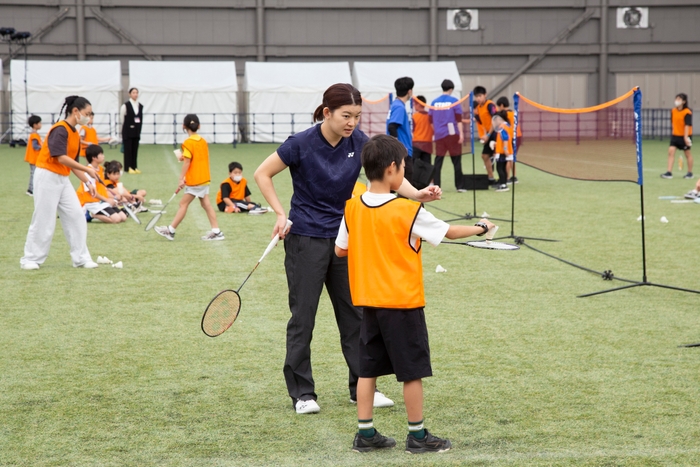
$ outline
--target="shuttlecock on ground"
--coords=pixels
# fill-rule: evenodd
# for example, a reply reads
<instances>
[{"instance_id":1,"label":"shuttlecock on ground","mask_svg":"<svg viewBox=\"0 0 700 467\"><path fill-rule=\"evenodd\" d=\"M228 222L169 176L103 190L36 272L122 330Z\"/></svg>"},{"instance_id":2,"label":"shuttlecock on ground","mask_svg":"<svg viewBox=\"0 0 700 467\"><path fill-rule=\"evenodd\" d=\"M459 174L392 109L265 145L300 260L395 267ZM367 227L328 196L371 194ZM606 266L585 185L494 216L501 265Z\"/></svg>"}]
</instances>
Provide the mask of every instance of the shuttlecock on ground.
<instances>
[{"instance_id":1,"label":"shuttlecock on ground","mask_svg":"<svg viewBox=\"0 0 700 467\"><path fill-rule=\"evenodd\" d=\"M663 215L660 219L660 222L664 223L668 223L670 221L664 216Z\"/></svg>"},{"instance_id":2,"label":"shuttlecock on ground","mask_svg":"<svg viewBox=\"0 0 700 467\"><path fill-rule=\"evenodd\" d=\"M152 199L147 202L151 205L162 205L162 201L159 199Z\"/></svg>"},{"instance_id":3,"label":"shuttlecock on ground","mask_svg":"<svg viewBox=\"0 0 700 467\"><path fill-rule=\"evenodd\" d=\"M642 216L640 216L642 215L638 216L637 221L641 221L642 220ZM645 215L644 218L645 219L646 219Z\"/></svg>"},{"instance_id":4,"label":"shuttlecock on ground","mask_svg":"<svg viewBox=\"0 0 700 467\"><path fill-rule=\"evenodd\" d=\"M448 271L440 265L437 265L435 272L438 273L443 273Z\"/></svg>"},{"instance_id":5,"label":"shuttlecock on ground","mask_svg":"<svg viewBox=\"0 0 700 467\"><path fill-rule=\"evenodd\" d=\"M122 261L119 261L119 262L112 264L113 269L114 268L118 268L119 269L123 268L123 265Z\"/></svg>"},{"instance_id":6,"label":"shuttlecock on ground","mask_svg":"<svg viewBox=\"0 0 700 467\"><path fill-rule=\"evenodd\" d=\"M95 261L99 264L109 264L113 262L106 257L98 256L97 260Z\"/></svg>"},{"instance_id":7,"label":"shuttlecock on ground","mask_svg":"<svg viewBox=\"0 0 700 467\"><path fill-rule=\"evenodd\" d=\"M484 211L481 216L483 218L488 218L489 216L489 214L485 211Z\"/></svg>"}]
</instances>

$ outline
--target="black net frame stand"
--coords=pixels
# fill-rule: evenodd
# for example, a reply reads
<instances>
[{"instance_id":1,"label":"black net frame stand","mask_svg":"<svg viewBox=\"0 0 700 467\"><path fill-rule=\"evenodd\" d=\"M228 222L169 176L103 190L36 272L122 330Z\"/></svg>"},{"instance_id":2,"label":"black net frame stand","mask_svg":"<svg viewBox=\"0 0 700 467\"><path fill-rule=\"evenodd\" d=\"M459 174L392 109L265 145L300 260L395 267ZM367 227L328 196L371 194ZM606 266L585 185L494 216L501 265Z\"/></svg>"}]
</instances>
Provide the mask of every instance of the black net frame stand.
<instances>
[{"instance_id":1,"label":"black net frame stand","mask_svg":"<svg viewBox=\"0 0 700 467\"><path fill-rule=\"evenodd\" d=\"M619 287L580 295L577 297L582 298L638 287L647 286L656 287L696 294L700 294L699 290L688 289L674 286L649 282L647 276L646 254L645 233L644 193L643 185L640 185L641 222L642 256L642 266L643 268L642 281L634 281L619 279L630 283L631 284Z\"/></svg>"},{"instance_id":2,"label":"black net frame stand","mask_svg":"<svg viewBox=\"0 0 700 467\"><path fill-rule=\"evenodd\" d=\"M615 280L627 283L627 285L589 293L578 295L577 298L584 298L638 287L649 286L690 293L700 294L699 290L688 289L669 285L656 283L648 281L647 275L646 254L645 224L644 207L644 198L643 185L640 185L641 221L642 257L642 280L640 281L627 279L615 276L611 270L607 270L600 272L563 259L550 254L536 248L524 242L521 237L517 237L511 236L502 238L515 238L517 244L522 245L532 250L556 260L577 268L600 276L605 280L611 281ZM684 345L686 347L700 347L700 343Z\"/></svg>"},{"instance_id":3,"label":"black net frame stand","mask_svg":"<svg viewBox=\"0 0 700 467\"><path fill-rule=\"evenodd\" d=\"M514 179L511 185L511 217L509 221L511 227L510 234L506 236L500 237L493 239L496 240L513 239L517 245L525 245L525 240L529 240L549 242L559 242L560 240L536 237L518 236L515 235L515 219L514 215L515 209L515 190L516 184ZM515 170L516 161L513 161L513 166ZM494 218L493 218L495 220L499 220ZM515 173L514 169L513 173Z\"/></svg>"}]
</instances>

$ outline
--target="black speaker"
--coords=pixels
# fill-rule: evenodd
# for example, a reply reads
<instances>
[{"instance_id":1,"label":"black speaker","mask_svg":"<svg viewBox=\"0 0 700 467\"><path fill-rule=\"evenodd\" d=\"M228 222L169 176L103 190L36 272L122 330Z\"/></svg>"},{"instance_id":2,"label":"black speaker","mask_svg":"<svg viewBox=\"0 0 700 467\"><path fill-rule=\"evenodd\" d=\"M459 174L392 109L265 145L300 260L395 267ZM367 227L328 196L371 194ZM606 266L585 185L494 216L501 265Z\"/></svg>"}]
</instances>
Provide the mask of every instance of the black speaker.
<instances>
[{"instance_id":1,"label":"black speaker","mask_svg":"<svg viewBox=\"0 0 700 467\"><path fill-rule=\"evenodd\" d=\"M478 174L476 175L463 175L462 182L462 188L469 190L489 190L489 182L487 174Z\"/></svg>"}]
</instances>

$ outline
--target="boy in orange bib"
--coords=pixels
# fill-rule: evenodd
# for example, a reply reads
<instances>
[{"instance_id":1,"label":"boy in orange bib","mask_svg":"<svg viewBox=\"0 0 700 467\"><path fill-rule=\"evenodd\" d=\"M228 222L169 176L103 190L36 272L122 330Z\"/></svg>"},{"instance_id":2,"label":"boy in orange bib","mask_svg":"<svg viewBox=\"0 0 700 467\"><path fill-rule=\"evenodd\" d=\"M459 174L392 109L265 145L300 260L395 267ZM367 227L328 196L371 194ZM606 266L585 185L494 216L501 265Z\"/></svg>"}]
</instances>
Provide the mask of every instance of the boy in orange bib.
<instances>
[{"instance_id":1,"label":"boy in orange bib","mask_svg":"<svg viewBox=\"0 0 700 467\"><path fill-rule=\"evenodd\" d=\"M247 185L247 181L243 176L243 168L241 164L237 162L231 162L228 167L229 173L229 177L222 182L217 193L216 202L219 211L230 213L251 212L255 214L268 212L268 209L262 209L260 204L251 202L251 193Z\"/></svg>"},{"instance_id":2,"label":"boy in orange bib","mask_svg":"<svg viewBox=\"0 0 700 467\"><path fill-rule=\"evenodd\" d=\"M368 192L347 201L344 215L335 244L335 255L348 257L349 281L353 305L363 308L360 336L360 367L357 391L358 429L352 450L362 452L394 447L396 440L384 436L374 429L372 416L376 377L395 373L398 381L403 382L409 433L406 440L406 452L416 453L445 451L451 448L451 441L433 436L423 427L423 397L422 378L432 376L427 330L424 312L425 302L421 256L421 238L436 246L446 237L452 239L484 234L494 225L483 219L474 226L450 225L436 218L416 202L391 194L403 183L406 149L398 140L386 135L376 135L365 144L362 154L362 163L370 184Z\"/></svg>"},{"instance_id":3,"label":"boy in orange bib","mask_svg":"<svg viewBox=\"0 0 700 467\"><path fill-rule=\"evenodd\" d=\"M28 120L28 126L32 129L27 142L27 147L25 155L25 161L29 163L30 167L30 175L28 188L26 194L33 197L33 182L37 159L41 150L42 141L38 131L42 126L40 117L36 115L31 115Z\"/></svg>"}]
</instances>

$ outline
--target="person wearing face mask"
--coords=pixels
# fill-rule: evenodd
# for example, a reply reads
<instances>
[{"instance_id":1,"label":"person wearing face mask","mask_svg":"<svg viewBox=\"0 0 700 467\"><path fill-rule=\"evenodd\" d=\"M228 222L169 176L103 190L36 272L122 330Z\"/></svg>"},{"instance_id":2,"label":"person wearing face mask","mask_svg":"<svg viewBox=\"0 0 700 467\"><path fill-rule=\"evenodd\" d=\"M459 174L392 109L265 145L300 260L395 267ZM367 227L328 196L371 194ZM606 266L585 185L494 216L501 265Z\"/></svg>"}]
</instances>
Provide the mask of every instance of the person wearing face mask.
<instances>
[{"instance_id":1,"label":"person wearing face mask","mask_svg":"<svg viewBox=\"0 0 700 467\"><path fill-rule=\"evenodd\" d=\"M122 122L122 136L124 159L124 168L130 174L140 174L141 172L138 168L137 158L142 127L143 109L143 105L138 102L139 91L136 87L129 90L129 100L122 105L120 109L120 118Z\"/></svg>"},{"instance_id":2,"label":"person wearing face mask","mask_svg":"<svg viewBox=\"0 0 700 467\"><path fill-rule=\"evenodd\" d=\"M99 266L92 259L87 246L87 227L79 199L69 179L71 170L87 187L91 195L95 196L95 182L97 175L92 167L84 166L77 162L80 150L80 136L76 129L76 125L87 125L92 108L86 97L70 96L65 99L61 112L65 109L65 118L52 126L47 135L37 159L34 177L34 211L26 239L23 256L20 260L20 267L25 270L37 270L47 259L55 229L57 213L70 248L70 255L74 267L91 269Z\"/></svg>"},{"instance_id":3,"label":"person wearing face mask","mask_svg":"<svg viewBox=\"0 0 700 467\"><path fill-rule=\"evenodd\" d=\"M675 98L674 107L671 111L672 131L672 135L668 152L667 171L661 177L667 179L673 178L672 171L675 158L676 149L683 150L686 156L688 173L683 177L686 179L693 179L693 159L691 153L691 149L692 143L691 139L692 135L692 113L687 104L688 98L686 94L680 93Z\"/></svg>"},{"instance_id":4,"label":"person wearing face mask","mask_svg":"<svg viewBox=\"0 0 700 467\"><path fill-rule=\"evenodd\" d=\"M333 307L340 334L341 347L349 372L349 393L351 402L356 403L359 366L359 337L362 309L353 306L350 294L347 259L335 256L335 243L346 202L350 198L361 169L362 148L369 138L357 128L362 110L362 98L360 92L350 84L339 83L331 86L324 92L322 104L314 111L313 121L323 123L291 136L259 166L255 173L255 179L261 192L278 217L271 236L279 234L284 240L285 264L288 286L288 302L291 315L288 323L286 340L287 348L283 372L293 407L299 415L320 412L311 365L311 342L320 296L325 285ZM289 168L293 186L289 217L293 222L290 231L286 230L287 214L277 194L272 178ZM398 191L402 196L423 202L439 199L442 191L436 185L417 191L405 178ZM374 398L374 407L388 407L394 405L393 401L377 391Z\"/></svg>"},{"instance_id":5,"label":"person wearing face mask","mask_svg":"<svg viewBox=\"0 0 700 467\"><path fill-rule=\"evenodd\" d=\"M261 214L269 211L262 208L260 204L251 202L251 193L246 180L243 176L243 168L241 164L237 162L232 162L228 165L229 177L221 183L216 199L217 206L220 212L235 213L246 212L256 214Z\"/></svg>"}]
</instances>

